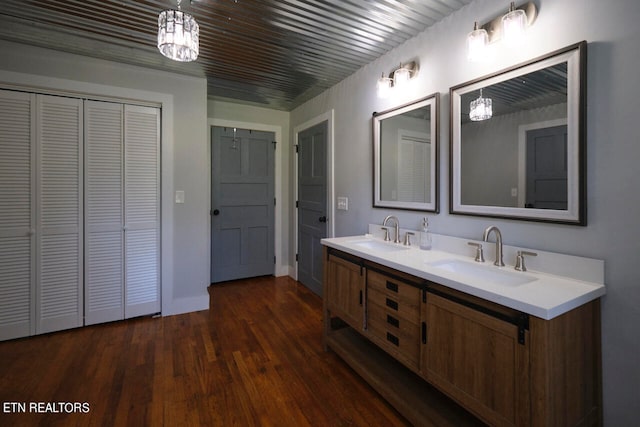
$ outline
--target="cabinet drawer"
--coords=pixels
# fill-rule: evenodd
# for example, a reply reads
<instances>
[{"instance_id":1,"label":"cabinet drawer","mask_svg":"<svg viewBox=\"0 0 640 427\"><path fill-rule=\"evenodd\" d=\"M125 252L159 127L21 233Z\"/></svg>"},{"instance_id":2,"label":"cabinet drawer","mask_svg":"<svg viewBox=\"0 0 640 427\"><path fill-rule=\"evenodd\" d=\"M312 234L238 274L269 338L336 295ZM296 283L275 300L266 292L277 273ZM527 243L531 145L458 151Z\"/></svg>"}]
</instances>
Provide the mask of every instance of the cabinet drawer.
<instances>
[{"instance_id":1,"label":"cabinet drawer","mask_svg":"<svg viewBox=\"0 0 640 427\"><path fill-rule=\"evenodd\" d=\"M403 318L415 324L418 324L420 320L420 291L416 289L418 292L416 297L412 299L406 298L402 298L397 295L390 294L375 288L369 288L367 292L368 304L373 304L385 308L383 309L396 317Z\"/></svg>"},{"instance_id":2,"label":"cabinet drawer","mask_svg":"<svg viewBox=\"0 0 640 427\"><path fill-rule=\"evenodd\" d=\"M388 313L386 309L375 304L369 306L369 314L367 328L369 338L395 357L411 364L412 366L417 367L420 353L420 328L417 324L410 322L404 318L396 317Z\"/></svg>"},{"instance_id":3,"label":"cabinet drawer","mask_svg":"<svg viewBox=\"0 0 640 427\"><path fill-rule=\"evenodd\" d=\"M418 304L421 297L421 289L403 282L393 277L387 276L372 270L367 270L367 284L370 289L376 289L385 294L393 296L397 300L414 302Z\"/></svg>"}]
</instances>

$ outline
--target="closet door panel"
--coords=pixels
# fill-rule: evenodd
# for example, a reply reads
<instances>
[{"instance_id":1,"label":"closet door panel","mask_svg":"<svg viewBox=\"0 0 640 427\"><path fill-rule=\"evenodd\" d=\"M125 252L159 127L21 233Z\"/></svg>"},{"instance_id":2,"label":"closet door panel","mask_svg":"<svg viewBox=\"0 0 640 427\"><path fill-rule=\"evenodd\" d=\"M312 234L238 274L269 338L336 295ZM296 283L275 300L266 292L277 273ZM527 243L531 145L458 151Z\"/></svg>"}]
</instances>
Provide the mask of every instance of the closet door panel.
<instances>
[{"instance_id":1,"label":"closet door panel","mask_svg":"<svg viewBox=\"0 0 640 427\"><path fill-rule=\"evenodd\" d=\"M160 189L159 168L159 132L160 114L158 108L132 106L126 105L125 110L125 189L125 318L160 312L160 274L159 194Z\"/></svg>"},{"instance_id":2,"label":"closet door panel","mask_svg":"<svg viewBox=\"0 0 640 427\"><path fill-rule=\"evenodd\" d=\"M80 326L83 319L83 241L82 237L83 225L82 182L83 164L82 159L83 113L81 100L54 96L37 95L37 162L38 168L37 191L38 223L36 317L36 333L43 333Z\"/></svg>"},{"instance_id":3,"label":"closet door panel","mask_svg":"<svg viewBox=\"0 0 640 427\"><path fill-rule=\"evenodd\" d=\"M0 340L29 336L35 332L33 295L35 291L34 236L35 225L34 208L34 171L32 166L35 160L34 142L35 95L10 91L0 91Z\"/></svg>"},{"instance_id":4,"label":"closet door panel","mask_svg":"<svg viewBox=\"0 0 640 427\"><path fill-rule=\"evenodd\" d=\"M85 325L124 319L124 279L123 204L123 104L92 101L85 101L84 109L85 125Z\"/></svg>"}]
</instances>

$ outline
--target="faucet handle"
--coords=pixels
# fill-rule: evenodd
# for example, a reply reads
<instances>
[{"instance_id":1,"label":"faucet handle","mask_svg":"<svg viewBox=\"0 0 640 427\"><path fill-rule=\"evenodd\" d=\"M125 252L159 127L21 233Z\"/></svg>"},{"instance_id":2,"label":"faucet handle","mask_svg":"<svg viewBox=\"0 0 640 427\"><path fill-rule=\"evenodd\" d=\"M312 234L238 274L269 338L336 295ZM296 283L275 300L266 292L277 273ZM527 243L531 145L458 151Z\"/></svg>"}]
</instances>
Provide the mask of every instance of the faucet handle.
<instances>
[{"instance_id":1,"label":"faucet handle","mask_svg":"<svg viewBox=\"0 0 640 427\"><path fill-rule=\"evenodd\" d=\"M380 228L385 232L384 241L390 241L389 232L389 231L388 227L384 227L384 226Z\"/></svg>"},{"instance_id":2,"label":"faucet handle","mask_svg":"<svg viewBox=\"0 0 640 427\"><path fill-rule=\"evenodd\" d=\"M416 233L407 231L405 234L404 245L409 246L411 246L411 236L414 236L415 234Z\"/></svg>"},{"instance_id":3,"label":"faucet handle","mask_svg":"<svg viewBox=\"0 0 640 427\"><path fill-rule=\"evenodd\" d=\"M478 262L485 262L482 244L473 242L468 242L468 245L476 247L476 252L475 261Z\"/></svg>"},{"instance_id":4,"label":"faucet handle","mask_svg":"<svg viewBox=\"0 0 640 427\"><path fill-rule=\"evenodd\" d=\"M517 251L515 270L522 271L527 271L525 263L525 259L524 257L525 255L530 256L537 256L537 253L528 251Z\"/></svg>"}]
</instances>

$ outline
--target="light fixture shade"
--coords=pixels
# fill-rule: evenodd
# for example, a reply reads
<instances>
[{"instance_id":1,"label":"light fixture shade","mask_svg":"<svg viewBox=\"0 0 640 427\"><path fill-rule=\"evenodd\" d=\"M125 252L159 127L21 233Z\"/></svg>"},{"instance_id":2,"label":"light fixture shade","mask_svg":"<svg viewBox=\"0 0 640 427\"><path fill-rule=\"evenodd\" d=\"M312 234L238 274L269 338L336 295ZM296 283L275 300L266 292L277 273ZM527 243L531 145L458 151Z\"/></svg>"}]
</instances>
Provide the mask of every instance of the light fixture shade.
<instances>
[{"instance_id":1,"label":"light fixture shade","mask_svg":"<svg viewBox=\"0 0 640 427\"><path fill-rule=\"evenodd\" d=\"M471 121L481 121L489 119L492 117L492 100L489 98L482 98L482 90L480 90L480 96L475 100L470 102L470 110L469 117Z\"/></svg>"},{"instance_id":2,"label":"light fixture shade","mask_svg":"<svg viewBox=\"0 0 640 427\"><path fill-rule=\"evenodd\" d=\"M514 3L512 2L508 13L502 17L502 23L503 39L505 43L511 46L516 46L522 40L527 24L527 17L525 11L521 9L516 9Z\"/></svg>"},{"instance_id":3,"label":"light fixture shade","mask_svg":"<svg viewBox=\"0 0 640 427\"><path fill-rule=\"evenodd\" d=\"M180 10L163 10L158 17L158 48L162 55L176 61L184 62L188 62L196 60L199 54L199 26L192 15L185 13Z\"/></svg>"},{"instance_id":4,"label":"light fixture shade","mask_svg":"<svg viewBox=\"0 0 640 427\"><path fill-rule=\"evenodd\" d=\"M477 21L474 25L474 30L468 34L467 39L467 52L468 60L474 62L478 62L483 60L487 57L488 34L486 30L482 28L478 28Z\"/></svg>"},{"instance_id":5,"label":"light fixture shade","mask_svg":"<svg viewBox=\"0 0 640 427\"><path fill-rule=\"evenodd\" d=\"M410 70L401 66L401 67L394 71L393 76L393 80L394 86L399 88L405 85L409 81L411 77L410 72Z\"/></svg>"},{"instance_id":6,"label":"light fixture shade","mask_svg":"<svg viewBox=\"0 0 640 427\"><path fill-rule=\"evenodd\" d=\"M390 93L392 84L392 80L389 78L384 76L384 72L381 77L378 79L377 84L377 95L378 97L383 99L388 97Z\"/></svg>"}]
</instances>

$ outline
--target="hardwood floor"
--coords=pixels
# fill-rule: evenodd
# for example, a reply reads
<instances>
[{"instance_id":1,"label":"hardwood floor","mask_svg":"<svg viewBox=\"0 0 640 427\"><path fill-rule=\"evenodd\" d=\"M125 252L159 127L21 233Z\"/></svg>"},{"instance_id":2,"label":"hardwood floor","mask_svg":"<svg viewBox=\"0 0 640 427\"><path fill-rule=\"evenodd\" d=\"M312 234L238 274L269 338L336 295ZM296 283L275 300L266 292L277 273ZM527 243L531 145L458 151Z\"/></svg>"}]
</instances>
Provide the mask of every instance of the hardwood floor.
<instances>
[{"instance_id":1,"label":"hardwood floor","mask_svg":"<svg viewBox=\"0 0 640 427\"><path fill-rule=\"evenodd\" d=\"M407 422L339 358L333 352L323 352L321 340L321 299L290 278L265 277L216 285L210 288L210 310L156 319L143 318L106 324L0 343L0 426L315 426L407 426Z\"/></svg>"}]
</instances>

